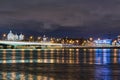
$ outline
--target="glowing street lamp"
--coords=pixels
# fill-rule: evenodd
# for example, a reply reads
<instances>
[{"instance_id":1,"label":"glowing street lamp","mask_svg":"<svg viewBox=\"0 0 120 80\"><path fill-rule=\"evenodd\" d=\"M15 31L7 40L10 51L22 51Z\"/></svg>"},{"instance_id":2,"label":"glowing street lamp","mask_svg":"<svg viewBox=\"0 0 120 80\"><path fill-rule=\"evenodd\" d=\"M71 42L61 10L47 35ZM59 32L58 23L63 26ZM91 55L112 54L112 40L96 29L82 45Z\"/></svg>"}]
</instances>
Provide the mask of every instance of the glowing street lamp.
<instances>
[{"instance_id":1,"label":"glowing street lamp","mask_svg":"<svg viewBox=\"0 0 120 80\"><path fill-rule=\"evenodd\" d=\"M79 40L76 40L76 44L78 45L79 44Z\"/></svg>"},{"instance_id":2,"label":"glowing street lamp","mask_svg":"<svg viewBox=\"0 0 120 80\"><path fill-rule=\"evenodd\" d=\"M40 38L42 37L38 37L38 40L42 39Z\"/></svg>"},{"instance_id":3,"label":"glowing street lamp","mask_svg":"<svg viewBox=\"0 0 120 80\"><path fill-rule=\"evenodd\" d=\"M30 36L30 39L34 38L32 37L34 36Z\"/></svg>"},{"instance_id":4,"label":"glowing street lamp","mask_svg":"<svg viewBox=\"0 0 120 80\"><path fill-rule=\"evenodd\" d=\"M69 43L72 44L72 40L70 40Z\"/></svg>"},{"instance_id":5,"label":"glowing street lamp","mask_svg":"<svg viewBox=\"0 0 120 80\"><path fill-rule=\"evenodd\" d=\"M30 36L29 39L29 41L32 41L33 40L33 36Z\"/></svg>"},{"instance_id":6,"label":"glowing street lamp","mask_svg":"<svg viewBox=\"0 0 120 80\"><path fill-rule=\"evenodd\" d=\"M3 37L6 37L6 34L3 34Z\"/></svg>"},{"instance_id":7,"label":"glowing street lamp","mask_svg":"<svg viewBox=\"0 0 120 80\"><path fill-rule=\"evenodd\" d=\"M37 40L40 41L41 39L41 37L38 37Z\"/></svg>"},{"instance_id":8,"label":"glowing street lamp","mask_svg":"<svg viewBox=\"0 0 120 80\"><path fill-rule=\"evenodd\" d=\"M93 38L91 37L88 39L91 41L93 41Z\"/></svg>"},{"instance_id":9,"label":"glowing street lamp","mask_svg":"<svg viewBox=\"0 0 120 80\"><path fill-rule=\"evenodd\" d=\"M3 39L4 41L6 37L6 34L4 34L2 35Z\"/></svg>"},{"instance_id":10,"label":"glowing street lamp","mask_svg":"<svg viewBox=\"0 0 120 80\"><path fill-rule=\"evenodd\" d=\"M80 40L76 40L77 44L79 41Z\"/></svg>"}]
</instances>

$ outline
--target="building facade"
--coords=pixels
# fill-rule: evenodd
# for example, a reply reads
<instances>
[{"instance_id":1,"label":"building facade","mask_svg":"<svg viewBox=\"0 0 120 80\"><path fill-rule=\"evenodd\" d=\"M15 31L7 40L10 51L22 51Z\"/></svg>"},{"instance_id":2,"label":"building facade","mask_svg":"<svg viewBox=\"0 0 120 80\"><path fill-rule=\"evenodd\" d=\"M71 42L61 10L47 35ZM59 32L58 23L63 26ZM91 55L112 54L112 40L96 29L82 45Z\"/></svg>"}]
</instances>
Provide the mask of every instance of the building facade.
<instances>
[{"instance_id":1,"label":"building facade","mask_svg":"<svg viewBox=\"0 0 120 80\"><path fill-rule=\"evenodd\" d=\"M15 34L10 30L10 31L7 35L7 40L11 41L24 40L24 35L22 34L19 35Z\"/></svg>"},{"instance_id":2,"label":"building facade","mask_svg":"<svg viewBox=\"0 0 120 80\"><path fill-rule=\"evenodd\" d=\"M112 45L112 39L101 39L103 40L99 39L98 40L94 40L95 45L98 46L107 46Z\"/></svg>"}]
</instances>

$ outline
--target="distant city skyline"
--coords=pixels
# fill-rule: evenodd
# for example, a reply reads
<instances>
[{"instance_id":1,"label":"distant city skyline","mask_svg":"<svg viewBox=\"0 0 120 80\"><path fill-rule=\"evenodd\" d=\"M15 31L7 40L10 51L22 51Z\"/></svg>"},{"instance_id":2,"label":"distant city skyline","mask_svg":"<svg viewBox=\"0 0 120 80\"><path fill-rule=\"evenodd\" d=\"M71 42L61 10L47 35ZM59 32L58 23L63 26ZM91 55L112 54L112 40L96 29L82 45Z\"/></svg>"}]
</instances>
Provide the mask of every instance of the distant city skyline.
<instances>
[{"instance_id":1,"label":"distant city skyline","mask_svg":"<svg viewBox=\"0 0 120 80\"><path fill-rule=\"evenodd\" d=\"M51 33L51 34L48 32L44 33L40 32L42 33L35 33L35 34L23 32L21 31L22 32L14 30L10 30L7 32L0 33L0 38L1 36L0 40L1 39L4 37L5 38L6 37L7 39L7 35L11 32L15 35L21 35L22 34L23 35L25 39L29 39L31 36L35 39L39 38L37 37L41 37L41 38L45 36L49 38L49 39L52 38L67 38L71 39L69 38L74 39L87 39L91 38L95 39L95 40L99 38L102 39L117 39L118 37L119 35L120 37L120 35L116 34L118 35L113 35L110 33L109 33L105 35L97 36L98 35L93 36L95 35L87 36L89 35L83 36L74 36L74 34L72 35L71 33L71 35L67 33L68 35L67 36L61 33L54 35Z\"/></svg>"}]
</instances>

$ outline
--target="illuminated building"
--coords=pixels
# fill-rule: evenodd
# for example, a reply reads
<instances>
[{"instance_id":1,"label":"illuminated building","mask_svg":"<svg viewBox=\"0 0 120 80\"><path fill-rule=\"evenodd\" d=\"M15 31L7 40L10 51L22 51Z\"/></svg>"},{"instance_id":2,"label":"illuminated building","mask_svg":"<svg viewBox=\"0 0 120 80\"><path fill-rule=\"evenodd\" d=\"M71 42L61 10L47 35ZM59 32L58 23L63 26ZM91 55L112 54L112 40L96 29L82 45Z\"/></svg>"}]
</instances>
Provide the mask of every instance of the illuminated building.
<instances>
[{"instance_id":1,"label":"illuminated building","mask_svg":"<svg viewBox=\"0 0 120 80\"><path fill-rule=\"evenodd\" d=\"M120 44L120 35L118 35L117 38L117 43Z\"/></svg>"},{"instance_id":2,"label":"illuminated building","mask_svg":"<svg viewBox=\"0 0 120 80\"><path fill-rule=\"evenodd\" d=\"M24 40L24 35L22 34L19 35L19 40Z\"/></svg>"},{"instance_id":3,"label":"illuminated building","mask_svg":"<svg viewBox=\"0 0 120 80\"><path fill-rule=\"evenodd\" d=\"M44 34L43 38L43 42L46 42L47 40L47 38Z\"/></svg>"},{"instance_id":4,"label":"illuminated building","mask_svg":"<svg viewBox=\"0 0 120 80\"><path fill-rule=\"evenodd\" d=\"M112 43L112 45L116 45L119 46L120 44L120 34L119 36L118 34L117 39L115 39Z\"/></svg>"},{"instance_id":5,"label":"illuminated building","mask_svg":"<svg viewBox=\"0 0 120 80\"><path fill-rule=\"evenodd\" d=\"M98 46L105 46L113 44L112 43L112 39L101 39L103 40L99 39L98 40L94 40L94 41L97 47Z\"/></svg>"},{"instance_id":6,"label":"illuminated building","mask_svg":"<svg viewBox=\"0 0 120 80\"><path fill-rule=\"evenodd\" d=\"M13 34L11 30L10 31L7 35L7 40L11 41L18 40L23 40L24 39L24 35L23 34L17 35L18 34Z\"/></svg>"}]
</instances>

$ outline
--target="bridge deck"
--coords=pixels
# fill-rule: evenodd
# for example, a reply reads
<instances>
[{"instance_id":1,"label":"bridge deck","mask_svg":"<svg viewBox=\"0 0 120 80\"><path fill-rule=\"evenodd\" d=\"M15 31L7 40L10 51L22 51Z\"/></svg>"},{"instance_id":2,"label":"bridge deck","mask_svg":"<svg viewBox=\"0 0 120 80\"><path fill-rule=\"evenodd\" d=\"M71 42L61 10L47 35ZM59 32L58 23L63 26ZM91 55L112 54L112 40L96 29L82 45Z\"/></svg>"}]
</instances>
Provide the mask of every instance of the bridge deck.
<instances>
[{"instance_id":1,"label":"bridge deck","mask_svg":"<svg viewBox=\"0 0 120 80\"><path fill-rule=\"evenodd\" d=\"M16 46L14 45L18 46L17 45L19 46L20 44L21 46L26 45L32 45L30 46L34 45L38 46L42 45L51 46L62 46L62 44L55 43L45 42L31 42L19 41L0 41L0 45L1 44L5 45L3 44L8 45Z\"/></svg>"}]
</instances>

